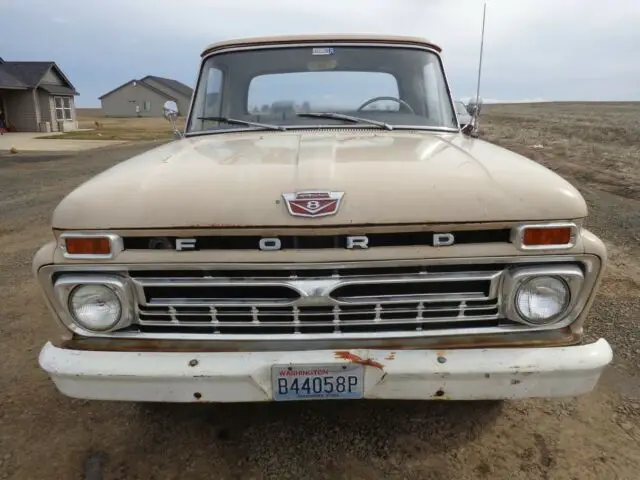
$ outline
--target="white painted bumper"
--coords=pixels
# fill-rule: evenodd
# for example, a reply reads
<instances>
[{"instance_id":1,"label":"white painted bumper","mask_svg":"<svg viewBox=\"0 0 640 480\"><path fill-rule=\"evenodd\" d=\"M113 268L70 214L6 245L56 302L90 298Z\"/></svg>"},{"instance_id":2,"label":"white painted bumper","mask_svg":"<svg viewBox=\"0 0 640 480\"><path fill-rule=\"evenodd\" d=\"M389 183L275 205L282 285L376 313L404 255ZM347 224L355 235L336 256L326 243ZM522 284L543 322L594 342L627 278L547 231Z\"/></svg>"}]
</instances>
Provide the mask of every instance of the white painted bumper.
<instances>
[{"instance_id":1,"label":"white painted bumper","mask_svg":"<svg viewBox=\"0 0 640 480\"><path fill-rule=\"evenodd\" d=\"M379 350L350 350L348 354L331 350L311 351L235 353L103 352L59 349L48 342L42 350L39 359L40 366L48 373L63 394L76 398L131 401L176 402L208 401L213 402L236 402L269 401L273 399L270 375L272 364L320 364L346 362L342 358L370 360L365 368L364 397L370 399L434 399L467 400L574 396L590 392L596 385L603 369L612 359L612 348L603 338L594 343L582 346L538 348L383 351Z\"/></svg>"}]
</instances>

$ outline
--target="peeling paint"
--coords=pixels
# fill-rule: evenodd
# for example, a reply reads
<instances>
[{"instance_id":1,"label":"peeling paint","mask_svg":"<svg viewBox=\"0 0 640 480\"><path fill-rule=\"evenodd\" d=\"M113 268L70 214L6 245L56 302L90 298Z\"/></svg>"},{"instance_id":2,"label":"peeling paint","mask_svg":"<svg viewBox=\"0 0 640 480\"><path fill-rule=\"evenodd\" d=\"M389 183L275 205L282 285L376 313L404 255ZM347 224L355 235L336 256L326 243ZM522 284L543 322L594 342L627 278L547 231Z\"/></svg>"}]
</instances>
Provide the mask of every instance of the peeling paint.
<instances>
[{"instance_id":1,"label":"peeling paint","mask_svg":"<svg viewBox=\"0 0 640 480\"><path fill-rule=\"evenodd\" d=\"M395 359L396 352L390 352L390 353L386 358L385 356L385 360L389 360L390 361Z\"/></svg>"},{"instance_id":2,"label":"peeling paint","mask_svg":"<svg viewBox=\"0 0 640 480\"><path fill-rule=\"evenodd\" d=\"M336 351L335 354L336 358L349 361L353 363L369 366L383 370L384 366L380 363L374 360L370 359L364 359L350 352L346 351Z\"/></svg>"}]
</instances>

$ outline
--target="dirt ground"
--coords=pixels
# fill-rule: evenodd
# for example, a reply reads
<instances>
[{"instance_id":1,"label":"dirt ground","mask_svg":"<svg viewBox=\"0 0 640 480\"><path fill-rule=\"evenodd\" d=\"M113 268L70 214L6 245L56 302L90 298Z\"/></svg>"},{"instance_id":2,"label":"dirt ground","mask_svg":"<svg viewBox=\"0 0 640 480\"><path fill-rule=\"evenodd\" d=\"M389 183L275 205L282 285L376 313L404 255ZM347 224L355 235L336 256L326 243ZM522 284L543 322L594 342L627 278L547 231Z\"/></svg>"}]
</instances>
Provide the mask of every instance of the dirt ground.
<instances>
[{"instance_id":1,"label":"dirt ground","mask_svg":"<svg viewBox=\"0 0 640 480\"><path fill-rule=\"evenodd\" d=\"M72 140L93 140L145 141L168 140L172 139L172 127L170 122L163 117L108 118L103 116L101 109L86 108L77 110L79 130L44 138L67 141ZM184 118L180 117L177 121L176 125L178 129L183 130Z\"/></svg>"},{"instance_id":2,"label":"dirt ground","mask_svg":"<svg viewBox=\"0 0 640 480\"><path fill-rule=\"evenodd\" d=\"M0 157L0 424L0 479L192 479L299 478L365 479L384 478L421 479L497 479L638 480L640 468L640 337L637 325L640 302L640 104L493 105L483 112L483 137L529 156L559 172L581 189L590 206L589 228L606 240L612 261L591 315L588 331L589 338L606 337L615 349L614 361L594 393L576 399L511 401L501 403L465 402L329 402L240 405L146 405L74 400L60 395L37 364L38 350L55 329L29 270L32 255L49 236L49 221L54 206L68 191L92 175L153 144L142 143L68 155Z\"/></svg>"}]
</instances>

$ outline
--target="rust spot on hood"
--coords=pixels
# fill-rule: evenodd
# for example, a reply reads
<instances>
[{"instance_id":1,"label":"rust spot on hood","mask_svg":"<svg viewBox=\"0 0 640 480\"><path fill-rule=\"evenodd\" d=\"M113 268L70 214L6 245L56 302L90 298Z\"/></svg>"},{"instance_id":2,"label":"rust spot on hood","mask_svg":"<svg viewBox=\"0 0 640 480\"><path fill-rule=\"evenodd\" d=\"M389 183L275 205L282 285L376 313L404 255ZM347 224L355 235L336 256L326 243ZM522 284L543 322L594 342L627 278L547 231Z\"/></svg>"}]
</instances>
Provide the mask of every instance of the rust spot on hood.
<instances>
[{"instance_id":1,"label":"rust spot on hood","mask_svg":"<svg viewBox=\"0 0 640 480\"><path fill-rule=\"evenodd\" d=\"M336 358L337 358L355 363L380 369L381 371L384 368L382 364L374 360L370 359L364 359L350 352L346 351L335 351Z\"/></svg>"}]
</instances>

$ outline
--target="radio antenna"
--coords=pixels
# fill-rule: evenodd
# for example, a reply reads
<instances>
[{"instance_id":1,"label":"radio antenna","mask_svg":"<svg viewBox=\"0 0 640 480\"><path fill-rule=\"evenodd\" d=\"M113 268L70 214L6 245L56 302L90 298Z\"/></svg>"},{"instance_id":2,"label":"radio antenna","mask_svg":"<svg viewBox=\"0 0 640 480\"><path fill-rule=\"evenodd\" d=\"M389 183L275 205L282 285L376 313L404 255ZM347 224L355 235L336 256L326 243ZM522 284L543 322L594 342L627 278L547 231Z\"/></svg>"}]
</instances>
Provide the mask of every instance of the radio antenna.
<instances>
[{"instance_id":1,"label":"radio antenna","mask_svg":"<svg viewBox=\"0 0 640 480\"><path fill-rule=\"evenodd\" d=\"M484 37L485 30L486 10L486 0L483 5L483 9L482 26L481 35L480 52L478 72L477 83L476 95L474 103L473 116L473 133L476 137L478 133L478 126L479 124L478 119L480 111L481 105L480 94L481 76L483 55Z\"/></svg>"}]
</instances>

